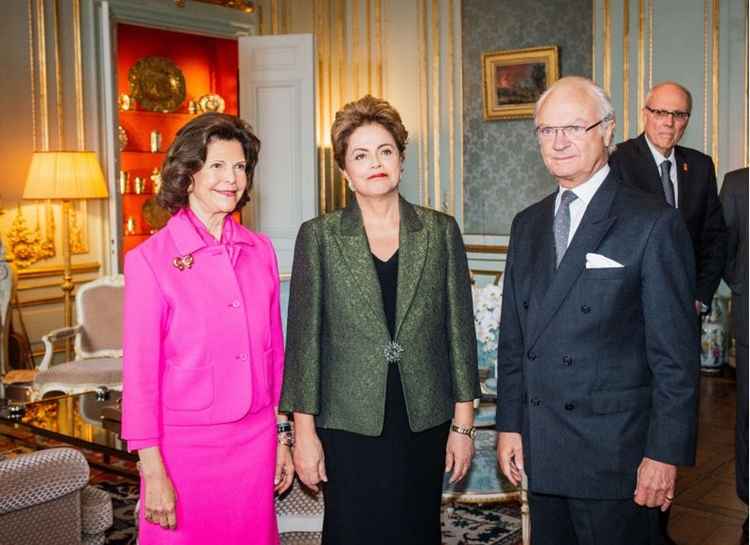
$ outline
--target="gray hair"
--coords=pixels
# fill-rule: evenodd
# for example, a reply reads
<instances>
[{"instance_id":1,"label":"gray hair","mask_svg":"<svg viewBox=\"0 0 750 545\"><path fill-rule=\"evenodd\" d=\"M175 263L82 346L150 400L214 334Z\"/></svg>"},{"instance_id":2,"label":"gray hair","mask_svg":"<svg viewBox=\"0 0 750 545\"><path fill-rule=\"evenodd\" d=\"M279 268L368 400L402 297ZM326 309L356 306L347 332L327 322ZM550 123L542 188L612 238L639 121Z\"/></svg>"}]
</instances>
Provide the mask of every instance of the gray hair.
<instances>
[{"instance_id":1,"label":"gray hair","mask_svg":"<svg viewBox=\"0 0 750 545\"><path fill-rule=\"evenodd\" d=\"M687 88L680 84L676 82L672 81L665 81L657 84L652 87L647 94L645 98L645 104L648 105L653 95L654 91L662 87L668 86L672 86L678 89L683 92L687 99L688 105L688 112L691 113L692 111L692 96L690 92Z\"/></svg>"},{"instance_id":2,"label":"gray hair","mask_svg":"<svg viewBox=\"0 0 750 545\"><path fill-rule=\"evenodd\" d=\"M586 90L595 99L600 118L604 121L599 126L600 133L604 134L604 130L608 124L615 122L615 112L610 98L604 89L588 78L577 76L568 76L560 79L552 85L540 96L535 105L534 116L535 123L539 111L551 92L561 85L576 84ZM610 155L615 151L614 137L609 144L607 150Z\"/></svg>"}]
</instances>

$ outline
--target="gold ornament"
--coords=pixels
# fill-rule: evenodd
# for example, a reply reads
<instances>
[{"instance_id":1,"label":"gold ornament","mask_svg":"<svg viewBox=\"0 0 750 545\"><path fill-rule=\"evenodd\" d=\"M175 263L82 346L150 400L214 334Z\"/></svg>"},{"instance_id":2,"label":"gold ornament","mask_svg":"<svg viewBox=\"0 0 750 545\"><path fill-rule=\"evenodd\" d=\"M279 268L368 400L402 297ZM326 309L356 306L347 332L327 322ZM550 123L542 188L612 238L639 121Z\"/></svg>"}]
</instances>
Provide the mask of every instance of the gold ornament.
<instances>
[{"instance_id":1,"label":"gold ornament","mask_svg":"<svg viewBox=\"0 0 750 545\"><path fill-rule=\"evenodd\" d=\"M152 180L153 188L153 193L156 194L159 192L161 185L162 181L159 169L155 167L152 172L150 179Z\"/></svg>"},{"instance_id":2,"label":"gold ornament","mask_svg":"<svg viewBox=\"0 0 750 545\"><path fill-rule=\"evenodd\" d=\"M54 240L42 240L41 233L38 226L34 232L28 227L25 219L21 211L20 205L18 205L16 215L6 236L9 253L14 259L16 264L19 269L24 269L37 262L55 255Z\"/></svg>"}]
</instances>

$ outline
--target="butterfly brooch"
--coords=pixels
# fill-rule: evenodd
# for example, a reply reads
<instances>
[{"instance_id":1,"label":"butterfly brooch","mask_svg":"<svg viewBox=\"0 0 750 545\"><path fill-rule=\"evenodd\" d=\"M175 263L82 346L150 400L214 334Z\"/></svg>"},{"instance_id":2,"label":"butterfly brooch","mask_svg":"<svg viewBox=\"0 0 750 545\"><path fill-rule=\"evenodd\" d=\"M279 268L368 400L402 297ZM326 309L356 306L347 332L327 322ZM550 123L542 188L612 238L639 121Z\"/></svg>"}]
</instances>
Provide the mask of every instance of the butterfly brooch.
<instances>
[{"instance_id":1,"label":"butterfly brooch","mask_svg":"<svg viewBox=\"0 0 750 545\"><path fill-rule=\"evenodd\" d=\"M193 258L192 254L187 254L189 255L175 257L172 262L173 266L180 271L191 268L194 262L194 258Z\"/></svg>"}]
</instances>

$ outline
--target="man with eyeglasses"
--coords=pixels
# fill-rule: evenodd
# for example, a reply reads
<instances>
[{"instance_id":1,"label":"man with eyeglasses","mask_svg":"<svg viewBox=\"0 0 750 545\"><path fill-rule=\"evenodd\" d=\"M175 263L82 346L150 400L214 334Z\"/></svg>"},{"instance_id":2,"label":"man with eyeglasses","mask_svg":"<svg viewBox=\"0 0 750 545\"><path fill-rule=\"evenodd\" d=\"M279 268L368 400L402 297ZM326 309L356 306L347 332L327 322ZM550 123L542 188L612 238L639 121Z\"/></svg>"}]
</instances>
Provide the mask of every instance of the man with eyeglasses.
<instances>
[{"instance_id":1,"label":"man with eyeglasses","mask_svg":"<svg viewBox=\"0 0 750 545\"><path fill-rule=\"evenodd\" d=\"M665 82L654 86L648 94L642 111L644 132L637 137L618 144L609 164L623 180L646 192L659 195L671 206L678 208L686 224L692 240L697 274L695 301L696 311L701 315L709 312L713 295L720 282L725 262L726 228L718 195L714 164L710 157L696 150L677 145L688 126L692 105L692 97L687 89L675 82Z\"/></svg>"},{"instance_id":2,"label":"man with eyeglasses","mask_svg":"<svg viewBox=\"0 0 750 545\"><path fill-rule=\"evenodd\" d=\"M527 475L533 545L661 545L658 511L669 509L675 493L676 466L694 464L697 414L698 333L692 305L695 276L689 236L677 210L621 181L607 164L616 118L609 98L602 89L586 78L568 77L555 82L537 101L534 122L542 158L558 187L553 194L519 213L513 220L505 270L498 356L499 384L496 419L498 464L505 475L517 485Z\"/></svg>"},{"instance_id":3,"label":"man with eyeglasses","mask_svg":"<svg viewBox=\"0 0 750 545\"><path fill-rule=\"evenodd\" d=\"M709 312L713 295L720 282L726 257L726 228L718 195L714 164L710 157L696 150L677 145L687 128L692 108L692 97L689 91L680 84L668 81L655 85L647 95L642 113L644 132L637 137L618 144L610 160L610 167L626 182L646 192L659 196L670 206L678 208L690 234L696 267L696 286L694 304L698 319ZM670 512L666 512L660 517L666 545L674 544L667 531Z\"/></svg>"}]
</instances>

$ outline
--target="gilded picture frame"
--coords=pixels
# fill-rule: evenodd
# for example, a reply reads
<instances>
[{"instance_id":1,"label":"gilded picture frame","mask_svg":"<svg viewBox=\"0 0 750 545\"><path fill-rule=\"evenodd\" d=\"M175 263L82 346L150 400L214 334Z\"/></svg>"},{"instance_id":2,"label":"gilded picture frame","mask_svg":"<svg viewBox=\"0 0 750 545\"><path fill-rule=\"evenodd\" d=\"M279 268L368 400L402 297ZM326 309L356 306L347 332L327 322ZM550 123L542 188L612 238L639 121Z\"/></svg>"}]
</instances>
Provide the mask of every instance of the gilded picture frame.
<instances>
[{"instance_id":1,"label":"gilded picture frame","mask_svg":"<svg viewBox=\"0 0 750 545\"><path fill-rule=\"evenodd\" d=\"M535 102L544 91L559 78L559 64L558 45L521 49L490 52L482 54L484 93L484 120L497 120L531 118L533 114Z\"/></svg>"}]
</instances>

